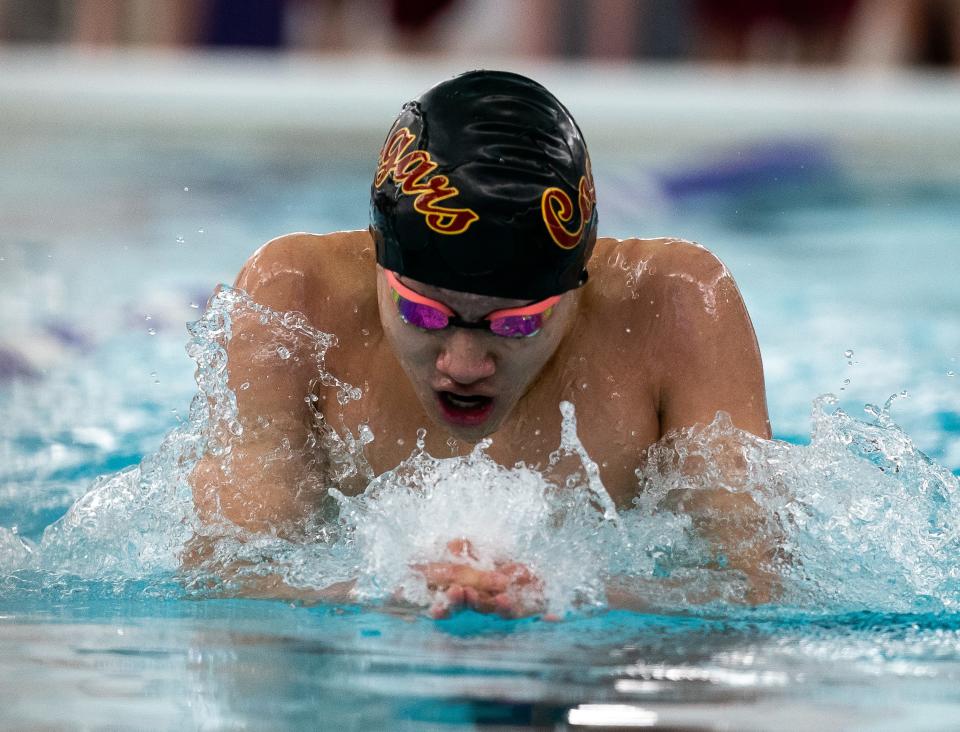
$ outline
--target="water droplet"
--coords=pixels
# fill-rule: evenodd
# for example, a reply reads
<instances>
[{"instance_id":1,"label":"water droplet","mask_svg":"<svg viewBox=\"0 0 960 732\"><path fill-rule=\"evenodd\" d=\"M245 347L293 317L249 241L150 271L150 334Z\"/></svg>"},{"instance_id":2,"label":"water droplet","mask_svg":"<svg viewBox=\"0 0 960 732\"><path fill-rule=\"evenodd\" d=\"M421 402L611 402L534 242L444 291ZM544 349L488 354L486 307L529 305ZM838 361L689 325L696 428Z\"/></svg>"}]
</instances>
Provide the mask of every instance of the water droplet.
<instances>
[{"instance_id":1,"label":"water droplet","mask_svg":"<svg viewBox=\"0 0 960 732\"><path fill-rule=\"evenodd\" d=\"M181 245L185 243L185 240L183 236L177 236L176 239L176 244Z\"/></svg>"},{"instance_id":2,"label":"water droplet","mask_svg":"<svg viewBox=\"0 0 960 732\"><path fill-rule=\"evenodd\" d=\"M538 436L541 434L541 430L539 429L535 429L533 434L536 436Z\"/></svg>"},{"instance_id":3,"label":"water droplet","mask_svg":"<svg viewBox=\"0 0 960 732\"><path fill-rule=\"evenodd\" d=\"M369 329L363 328L362 328L360 332L362 336L368 336L370 333Z\"/></svg>"},{"instance_id":4,"label":"water droplet","mask_svg":"<svg viewBox=\"0 0 960 732\"><path fill-rule=\"evenodd\" d=\"M947 376L950 377L951 377L955 376L955 372L952 370L948 370L947 372Z\"/></svg>"},{"instance_id":5,"label":"water droplet","mask_svg":"<svg viewBox=\"0 0 960 732\"><path fill-rule=\"evenodd\" d=\"M190 190L188 186L184 186L183 190L185 191L183 192L189 192L189 190Z\"/></svg>"},{"instance_id":6,"label":"water droplet","mask_svg":"<svg viewBox=\"0 0 960 732\"><path fill-rule=\"evenodd\" d=\"M148 321L152 319L152 316L148 314L144 315L144 320Z\"/></svg>"},{"instance_id":7,"label":"water droplet","mask_svg":"<svg viewBox=\"0 0 960 732\"><path fill-rule=\"evenodd\" d=\"M854 351L851 349L846 349L843 354L845 358L850 359L854 355Z\"/></svg>"},{"instance_id":8,"label":"water droplet","mask_svg":"<svg viewBox=\"0 0 960 732\"><path fill-rule=\"evenodd\" d=\"M199 309L199 304L194 302L191 302L189 305L190 308L195 309Z\"/></svg>"},{"instance_id":9,"label":"water droplet","mask_svg":"<svg viewBox=\"0 0 960 732\"><path fill-rule=\"evenodd\" d=\"M455 438L451 437L446 440L447 445L450 449L452 454L456 454L459 443Z\"/></svg>"},{"instance_id":10,"label":"water droplet","mask_svg":"<svg viewBox=\"0 0 960 732\"><path fill-rule=\"evenodd\" d=\"M197 233L202 235L205 234L205 229L203 228L199 228L197 231Z\"/></svg>"},{"instance_id":11,"label":"water droplet","mask_svg":"<svg viewBox=\"0 0 960 732\"><path fill-rule=\"evenodd\" d=\"M582 382L579 386L579 387L581 391L585 391L588 387L588 386L587 382Z\"/></svg>"},{"instance_id":12,"label":"water droplet","mask_svg":"<svg viewBox=\"0 0 960 732\"><path fill-rule=\"evenodd\" d=\"M150 336L154 336L156 335L157 331L156 329L151 327L147 331L147 332Z\"/></svg>"},{"instance_id":13,"label":"water droplet","mask_svg":"<svg viewBox=\"0 0 960 732\"><path fill-rule=\"evenodd\" d=\"M279 346L277 349L277 354L280 358L284 360L288 359L291 355L290 351L284 346Z\"/></svg>"},{"instance_id":14,"label":"water droplet","mask_svg":"<svg viewBox=\"0 0 960 732\"><path fill-rule=\"evenodd\" d=\"M629 328L625 328L625 332L628 334L630 334L632 332L631 328L627 327Z\"/></svg>"},{"instance_id":15,"label":"water droplet","mask_svg":"<svg viewBox=\"0 0 960 732\"><path fill-rule=\"evenodd\" d=\"M239 387L240 390L246 390L250 388L250 382L243 382Z\"/></svg>"},{"instance_id":16,"label":"water droplet","mask_svg":"<svg viewBox=\"0 0 960 732\"><path fill-rule=\"evenodd\" d=\"M155 384L160 384L159 380L158 375L156 371L152 371L151 373L150 371L150 376Z\"/></svg>"},{"instance_id":17,"label":"water droplet","mask_svg":"<svg viewBox=\"0 0 960 732\"><path fill-rule=\"evenodd\" d=\"M404 439L400 438L398 438L397 441L397 445L399 446L403 446L405 443Z\"/></svg>"}]
</instances>

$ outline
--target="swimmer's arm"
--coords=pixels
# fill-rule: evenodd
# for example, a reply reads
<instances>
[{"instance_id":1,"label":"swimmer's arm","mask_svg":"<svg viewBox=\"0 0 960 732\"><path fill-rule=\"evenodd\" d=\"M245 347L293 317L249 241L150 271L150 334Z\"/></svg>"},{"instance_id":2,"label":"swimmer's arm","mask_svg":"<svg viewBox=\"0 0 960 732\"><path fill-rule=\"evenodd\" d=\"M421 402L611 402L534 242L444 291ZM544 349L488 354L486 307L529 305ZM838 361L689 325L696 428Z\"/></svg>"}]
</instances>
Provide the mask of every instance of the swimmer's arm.
<instances>
[{"instance_id":1,"label":"swimmer's arm","mask_svg":"<svg viewBox=\"0 0 960 732\"><path fill-rule=\"evenodd\" d=\"M234 560L223 562L216 556L217 538L206 535L195 535L186 545L180 559L180 575L187 587L205 597L241 597L251 599L278 600L306 605L323 604L347 604L355 602L353 592L356 580L341 581L322 588L292 586L277 572L263 574L255 571L263 568L256 567L250 562Z\"/></svg>"},{"instance_id":2,"label":"swimmer's arm","mask_svg":"<svg viewBox=\"0 0 960 732\"><path fill-rule=\"evenodd\" d=\"M283 530L307 518L326 494L321 479L324 472L324 456L313 444L312 414L306 401L317 366L307 353L298 353L296 343L276 344L276 333L251 310L233 314L232 335L227 346L228 384L236 399L241 434L232 438L229 458L209 452L201 459L191 475L195 504L205 524L225 520L248 530ZM244 290L257 302L280 312L305 308L306 275L295 266L297 257L285 241L269 242L246 263L234 285ZM278 357L277 345L284 345L292 352L286 360Z\"/></svg>"},{"instance_id":3,"label":"swimmer's arm","mask_svg":"<svg viewBox=\"0 0 960 732\"><path fill-rule=\"evenodd\" d=\"M661 438L679 428L710 424L720 410L729 414L734 426L768 440L771 436L760 353L753 326L735 281L722 263L705 249L685 244L675 246L663 282L660 351L662 379L658 406ZM766 568L777 550L778 538L771 535L761 542L755 539L769 527L769 518L747 493L735 493L719 488L715 491L700 491L685 497L683 509L692 515L702 535L716 542L718 553L725 555L729 568L741 570L752 583L747 599L754 603L766 602L776 591L776 580ZM721 471L733 477L745 467L738 451L717 449Z\"/></svg>"},{"instance_id":4,"label":"swimmer's arm","mask_svg":"<svg viewBox=\"0 0 960 732\"><path fill-rule=\"evenodd\" d=\"M669 271L658 283L662 289L658 332L660 384L658 406L661 436L679 428L712 422L718 410L729 414L734 426L766 439L771 437L760 351L752 323L734 279L722 263L707 250L687 244L674 244L676 250L666 267Z\"/></svg>"}]
</instances>

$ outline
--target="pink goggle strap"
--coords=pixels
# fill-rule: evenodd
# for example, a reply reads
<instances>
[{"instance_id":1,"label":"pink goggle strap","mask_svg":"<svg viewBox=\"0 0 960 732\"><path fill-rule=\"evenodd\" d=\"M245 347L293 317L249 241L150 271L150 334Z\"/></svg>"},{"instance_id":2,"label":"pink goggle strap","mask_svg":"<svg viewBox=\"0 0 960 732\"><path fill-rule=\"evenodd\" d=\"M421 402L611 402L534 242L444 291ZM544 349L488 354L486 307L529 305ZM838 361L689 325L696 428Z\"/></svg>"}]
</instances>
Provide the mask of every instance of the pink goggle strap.
<instances>
[{"instance_id":1,"label":"pink goggle strap","mask_svg":"<svg viewBox=\"0 0 960 732\"><path fill-rule=\"evenodd\" d=\"M455 316L454 311L440 301L434 300L412 290L401 283L394 272L389 270L385 270L387 281L392 288L405 299L418 304L428 306L440 311L449 317Z\"/></svg>"},{"instance_id":2,"label":"pink goggle strap","mask_svg":"<svg viewBox=\"0 0 960 732\"><path fill-rule=\"evenodd\" d=\"M488 321L508 317L520 317L538 315L542 314L556 305L561 299L561 295L555 295L540 301L524 306L493 311L483 318ZM455 316L455 312L443 303L425 296L412 290L401 283L394 272L384 269L388 284L404 298L415 303L432 307L450 317Z\"/></svg>"}]
</instances>

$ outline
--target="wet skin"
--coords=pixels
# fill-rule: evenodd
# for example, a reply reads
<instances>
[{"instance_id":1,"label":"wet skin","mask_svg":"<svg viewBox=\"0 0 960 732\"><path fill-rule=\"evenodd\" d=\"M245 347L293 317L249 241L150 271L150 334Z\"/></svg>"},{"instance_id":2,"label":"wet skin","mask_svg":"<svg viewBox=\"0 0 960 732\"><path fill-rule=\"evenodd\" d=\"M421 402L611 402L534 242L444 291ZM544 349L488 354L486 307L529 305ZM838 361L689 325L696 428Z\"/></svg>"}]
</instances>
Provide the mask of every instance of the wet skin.
<instances>
[{"instance_id":1,"label":"wet skin","mask_svg":"<svg viewBox=\"0 0 960 732\"><path fill-rule=\"evenodd\" d=\"M280 311L300 311L316 329L338 335L339 345L327 353L326 368L342 380L362 388L365 397L341 406L332 389L316 385L316 368L308 359L283 361L255 357L269 336L254 318L236 321L229 349L229 384L236 394L246 442L234 450L233 478L227 482L215 457L206 457L192 476L200 515L219 514L248 529L290 531L317 510L324 493L324 480L304 481L302 476L323 471L316 462L289 460L260 465L256 459L287 439L294 446L303 445L314 426L305 398L312 389L326 422L354 430L365 422L376 436L365 452L376 474L394 467L410 454L418 429L427 427L426 448L434 455L466 454L484 436L494 439L487 453L501 464L544 464L560 442L560 400L576 405L579 437L599 468L605 486L619 506L629 505L637 490L636 472L649 446L677 428L711 422L718 409L728 412L735 426L765 438L770 436L759 351L749 317L730 272L711 254L699 245L675 240L598 240L587 285L564 295L537 336L510 340L481 329L450 328L432 333L415 328L400 319L366 230L325 235L291 234L269 242L249 259L235 282L258 302ZM533 581L512 565L483 576L442 563L421 570L452 606L463 604L503 614L522 614L534 608L500 607L481 589ZM489 312L530 302L450 291L403 277L404 284L423 295L444 302L465 320L480 320ZM748 511L740 496L717 495L717 506L726 511ZM742 557L741 566L749 574L756 557ZM362 491L363 480L345 490ZM767 593L759 588L755 600L762 601Z\"/></svg>"}]
</instances>

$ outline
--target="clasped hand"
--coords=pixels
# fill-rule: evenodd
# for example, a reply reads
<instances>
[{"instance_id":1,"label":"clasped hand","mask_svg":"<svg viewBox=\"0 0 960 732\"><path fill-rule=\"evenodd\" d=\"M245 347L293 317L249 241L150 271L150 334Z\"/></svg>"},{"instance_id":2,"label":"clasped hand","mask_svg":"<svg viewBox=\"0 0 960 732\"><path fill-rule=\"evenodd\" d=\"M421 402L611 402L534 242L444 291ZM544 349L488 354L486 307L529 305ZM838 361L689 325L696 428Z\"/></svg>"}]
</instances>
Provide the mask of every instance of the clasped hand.
<instances>
[{"instance_id":1,"label":"clasped hand","mask_svg":"<svg viewBox=\"0 0 960 732\"><path fill-rule=\"evenodd\" d=\"M444 618L459 609L468 608L481 613L496 614L505 618L516 618L542 613L545 608L542 583L525 564L511 561L496 561L492 570L478 569L474 564L478 558L471 542L466 539L455 539L447 543L447 550L458 559L417 564L412 567L423 575L429 589L435 593L435 600L429 611L433 618ZM555 615L544 615L545 619L557 620Z\"/></svg>"}]
</instances>

